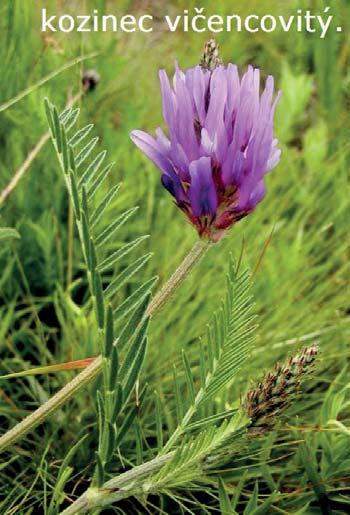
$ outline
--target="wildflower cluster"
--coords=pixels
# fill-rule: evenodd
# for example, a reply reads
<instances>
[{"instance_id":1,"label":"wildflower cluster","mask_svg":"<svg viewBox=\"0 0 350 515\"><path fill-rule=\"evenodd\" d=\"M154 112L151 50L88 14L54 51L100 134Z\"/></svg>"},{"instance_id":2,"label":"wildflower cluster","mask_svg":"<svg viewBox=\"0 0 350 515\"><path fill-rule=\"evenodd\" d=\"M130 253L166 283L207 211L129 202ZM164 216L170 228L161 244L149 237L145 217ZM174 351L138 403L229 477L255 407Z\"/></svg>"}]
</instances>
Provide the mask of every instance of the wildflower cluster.
<instances>
[{"instance_id":1,"label":"wildflower cluster","mask_svg":"<svg viewBox=\"0 0 350 515\"><path fill-rule=\"evenodd\" d=\"M196 228L199 236L215 242L221 239L227 229L254 210L258 203L264 198L266 192L264 177L279 161L281 153L273 134L273 118L279 94L274 98L274 81L271 75L267 78L264 91L260 96L260 70L249 66L247 72L240 78L236 65L221 66L216 46L211 41L207 45L207 54L202 57L201 64L184 72L177 67L172 88L165 70L159 71L163 101L163 115L168 128L168 136L158 127L155 138L140 130L131 132L131 140L160 168L162 184L174 198L177 205Z\"/></svg>"}]
</instances>

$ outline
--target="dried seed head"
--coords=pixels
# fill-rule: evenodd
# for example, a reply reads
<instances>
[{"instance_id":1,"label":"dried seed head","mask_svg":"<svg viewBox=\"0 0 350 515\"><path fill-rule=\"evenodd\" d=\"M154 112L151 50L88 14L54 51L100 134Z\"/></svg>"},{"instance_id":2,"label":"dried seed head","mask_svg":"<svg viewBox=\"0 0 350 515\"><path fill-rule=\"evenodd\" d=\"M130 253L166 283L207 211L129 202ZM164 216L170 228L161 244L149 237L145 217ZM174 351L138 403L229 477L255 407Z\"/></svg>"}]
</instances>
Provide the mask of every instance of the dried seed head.
<instances>
[{"instance_id":1,"label":"dried seed head","mask_svg":"<svg viewBox=\"0 0 350 515\"><path fill-rule=\"evenodd\" d=\"M250 390L247 394L243 406L247 415L251 421L250 431L256 433L262 432L274 423L274 418L293 400L293 396L298 393L301 381L306 374L311 371L319 350L318 345L312 345L306 348L298 355L294 357L290 357L284 364L277 364L272 372L267 373L254 389Z\"/></svg>"},{"instance_id":2,"label":"dried seed head","mask_svg":"<svg viewBox=\"0 0 350 515\"><path fill-rule=\"evenodd\" d=\"M200 66L204 69L208 69L206 70L213 71L217 67L222 64L222 60L219 56L219 47L217 43L214 39L211 39L206 42L205 48L200 61Z\"/></svg>"},{"instance_id":3,"label":"dried seed head","mask_svg":"<svg viewBox=\"0 0 350 515\"><path fill-rule=\"evenodd\" d=\"M93 91L97 86L100 81L100 75L94 70L87 70L83 72L82 77L82 84L85 91Z\"/></svg>"}]
</instances>

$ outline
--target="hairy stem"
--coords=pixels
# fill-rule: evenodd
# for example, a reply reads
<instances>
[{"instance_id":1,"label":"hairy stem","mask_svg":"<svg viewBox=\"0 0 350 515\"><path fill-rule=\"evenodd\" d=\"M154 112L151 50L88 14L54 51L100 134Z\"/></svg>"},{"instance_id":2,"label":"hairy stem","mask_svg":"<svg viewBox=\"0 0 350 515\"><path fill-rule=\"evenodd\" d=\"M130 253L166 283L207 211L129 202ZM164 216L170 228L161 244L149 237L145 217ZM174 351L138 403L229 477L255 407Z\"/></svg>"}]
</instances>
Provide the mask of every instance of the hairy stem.
<instances>
[{"instance_id":1,"label":"hairy stem","mask_svg":"<svg viewBox=\"0 0 350 515\"><path fill-rule=\"evenodd\" d=\"M54 411L61 406L83 387L94 379L101 370L103 362L100 355L96 360L74 378L45 403L19 423L0 437L0 453L4 451L43 421ZM152 318L165 304L174 292L186 278L191 271L204 255L209 248L210 244L198 240L177 269L149 304L148 311L148 315Z\"/></svg>"},{"instance_id":2,"label":"hairy stem","mask_svg":"<svg viewBox=\"0 0 350 515\"><path fill-rule=\"evenodd\" d=\"M135 496L142 496L149 493L155 493L155 486L158 481L152 482L152 476L158 472L175 456L177 451L173 450L164 454L160 454L153 459L116 476L104 483L102 487L98 488L91 487L79 497L67 508L61 512L61 515L73 515L79 513L94 513L104 507L109 506L128 497ZM206 448L199 454L192 456L190 461L187 462L187 467L195 463L199 465L204 473L211 471L215 473L215 464L219 455L215 454L220 446L225 444L225 440L229 435L231 440L235 436L238 440L245 434L249 419L246 419L241 412L236 419L232 420L231 427L227 425L227 433L221 433L216 441L212 442L210 446ZM233 448L232 440L229 447Z\"/></svg>"},{"instance_id":3,"label":"hairy stem","mask_svg":"<svg viewBox=\"0 0 350 515\"><path fill-rule=\"evenodd\" d=\"M67 263L66 286L68 290L72 282L73 272L73 250L74 244L73 246L74 240L74 217L73 208L71 200L69 200L68 213L68 242Z\"/></svg>"},{"instance_id":4,"label":"hairy stem","mask_svg":"<svg viewBox=\"0 0 350 515\"><path fill-rule=\"evenodd\" d=\"M100 508L134 495L142 493L142 480L159 471L165 463L169 461L175 452L171 452L156 458L139 466L135 467L105 483L102 488L90 488L73 503L60 514L63 515L72 515L78 513L85 513L95 508Z\"/></svg>"},{"instance_id":5,"label":"hairy stem","mask_svg":"<svg viewBox=\"0 0 350 515\"><path fill-rule=\"evenodd\" d=\"M195 265L199 262L210 246L210 243L204 242L200 240L195 243L191 250L186 256L180 265L161 289L155 296L149 306L148 313L150 317L151 317L162 308L188 275Z\"/></svg>"},{"instance_id":6,"label":"hairy stem","mask_svg":"<svg viewBox=\"0 0 350 515\"><path fill-rule=\"evenodd\" d=\"M46 402L22 421L4 434L0 439L0 453L18 440L48 417L51 413L61 406L85 385L89 383L100 371L102 366L102 358L100 355L96 360L75 377L73 380L68 383Z\"/></svg>"}]
</instances>

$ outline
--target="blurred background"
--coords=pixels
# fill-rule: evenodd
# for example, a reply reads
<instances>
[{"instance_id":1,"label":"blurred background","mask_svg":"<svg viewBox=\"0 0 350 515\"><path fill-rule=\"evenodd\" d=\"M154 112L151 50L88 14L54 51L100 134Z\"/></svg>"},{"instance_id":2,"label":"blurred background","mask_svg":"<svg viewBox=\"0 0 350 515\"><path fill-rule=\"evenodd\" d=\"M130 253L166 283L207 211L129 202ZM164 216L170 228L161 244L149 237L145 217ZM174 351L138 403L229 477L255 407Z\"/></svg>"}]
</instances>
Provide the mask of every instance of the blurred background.
<instances>
[{"instance_id":1,"label":"blurred background","mask_svg":"<svg viewBox=\"0 0 350 515\"><path fill-rule=\"evenodd\" d=\"M95 123L94 133L99 137L98 150L107 149L109 160L116 163L103 191L122 180L122 189L108 212L106 221L111 221L123 210L138 204L139 210L109 245L114 249L142 234L150 235L139 252L154 252L144 276L158 275L162 284L192 246L197 236L161 186L158 171L131 143L128 132L136 128L152 131L163 124L157 71L164 67L171 75L176 59L183 69L197 64L210 33L169 33L162 20L165 14L174 15L203 6L206 14L296 14L297 9L311 9L321 15L327 5L336 20L323 40L315 33L222 33L217 35L223 61L236 63L242 72L249 63L259 67L264 78L271 73L283 95L277 111L276 131L283 151L280 164L267 178L268 194L253 214L237 224L220 244L214 247L151 328L151 337L143 379L169 403L169 431L173 430L171 365L181 359L181 348L187 349L195 363L197 348L193 344L204 331L225 290L225 275L230 252L255 274L253 288L259 320L258 342L248 366L219 402L228 408L261 372L310 342L322 347L316 373L307 383L302 394L273 432L251 442L225 475L233 493L238 480L245 474L237 512L243 513L257 483L261 501L274 490L280 491L267 513L344 513L348 513L350 484L349 431L349 186L350 138L349 1L256 0L234 3L224 0L211 1L70 1L2 0L0 10L0 192L4 192L29 153L47 129L43 100L47 95L62 111L67 101L81 89L80 77L83 70L96 69L102 78L98 87L79 101L81 112L80 124ZM46 143L13 189L0 202L0 225L18 229L20 240L0 243L0 374L97 355L93 322L84 316L86 286L81 252L69 212L66 190L50 143ZM46 513L45 506L55 480L59 463L74 443L94 422L93 386L9 452L0 471L0 513ZM96 9L105 14L148 13L154 15L154 33L41 33L41 7L55 14L83 14ZM7 381L0 379L0 419L2 432L16 423L73 376L69 372ZM75 485L86 486L93 457L93 435L79 449L74 462ZM204 509L194 492L185 494L181 505L163 498L162 513L200 512ZM155 499L152 506L126 503L125 513L157 513L161 502ZM140 412L140 424L153 434L152 408ZM130 435L125 453L132 464L135 454L135 435ZM313 474L298 446L302 440L307 446ZM210 514L218 510L213 496L203 503ZM137 286L136 282L119 293L121 301ZM339 23L344 28L340 34L331 28Z\"/></svg>"}]
</instances>

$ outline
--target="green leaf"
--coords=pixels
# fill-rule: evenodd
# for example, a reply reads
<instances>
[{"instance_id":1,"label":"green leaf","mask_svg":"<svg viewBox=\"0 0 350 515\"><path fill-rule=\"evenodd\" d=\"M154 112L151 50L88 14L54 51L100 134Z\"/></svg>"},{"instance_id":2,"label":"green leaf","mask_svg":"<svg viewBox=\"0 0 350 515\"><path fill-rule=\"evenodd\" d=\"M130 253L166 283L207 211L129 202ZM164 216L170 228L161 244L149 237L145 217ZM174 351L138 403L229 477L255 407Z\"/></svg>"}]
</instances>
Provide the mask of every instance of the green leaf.
<instances>
[{"instance_id":1,"label":"green leaf","mask_svg":"<svg viewBox=\"0 0 350 515\"><path fill-rule=\"evenodd\" d=\"M155 400L156 426L157 448L159 451L163 446L163 430L162 415L162 411L161 402L159 396L157 392L155 392Z\"/></svg>"},{"instance_id":2,"label":"green leaf","mask_svg":"<svg viewBox=\"0 0 350 515\"><path fill-rule=\"evenodd\" d=\"M173 368L173 374L174 388L175 398L176 412L178 424L182 421L184 412L184 408L182 398L177 372L176 366L174 363Z\"/></svg>"},{"instance_id":3,"label":"green leaf","mask_svg":"<svg viewBox=\"0 0 350 515\"><path fill-rule=\"evenodd\" d=\"M235 510L238 504L240 496L242 492L245 483L247 479L249 474L249 470L247 469L246 469L241 476L238 483L235 488L235 491L234 496L232 500L232 506L234 510Z\"/></svg>"},{"instance_id":4,"label":"green leaf","mask_svg":"<svg viewBox=\"0 0 350 515\"><path fill-rule=\"evenodd\" d=\"M118 432L115 444L116 447L120 445L127 434L138 413L141 406L146 395L147 387L145 387L140 394L138 404L134 404L131 410L128 411L128 413L124 419Z\"/></svg>"},{"instance_id":5,"label":"green leaf","mask_svg":"<svg viewBox=\"0 0 350 515\"><path fill-rule=\"evenodd\" d=\"M69 139L68 143L71 147L75 147L76 146L83 141L83 140L91 131L94 125L93 124L89 124L81 129L77 132Z\"/></svg>"},{"instance_id":6,"label":"green leaf","mask_svg":"<svg viewBox=\"0 0 350 515\"><path fill-rule=\"evenodd\" d=\"M104 422L106 418L105 407L105 400L100 390L98 390L97 393L96 397L97 407L98 416L99 432L99 447L101 447L102 441L103 430L104 426Z\"/></svg>"},{"instance_id":7,"label":"green leaf","mask_svg":"<svg viewBox=\"0 0 350 515\"><path fill-rule=\"evenodd\" d=\"M194 404L195 400L195 392L194 381L192 375L190 364L187 356L185 352L183 350L182 355L185 372L186 381L188 390L189 398L191 404Z\"/></svg>"},{"instance_id":8,"label":"green leaf","mask_svg":"<svg viewBox=\"0 0 350 515\"><path fill-rule=\"evenodd\" d=\"M97 236L95 242L96 246L101 246L105 244L122 225L137 211L138 207L133 207L123 213L111 224L101 233Z\"/></svg>"},{"instance_id":9,"label":"green leaf","mask_svg":"<svg viewBox=\"0 0 350 515\"><path fill-rule=\"evenodd\" d=\"M80 202L75 176L72 170L71 169L69 173L70 183L70 188L73 205L76 218L79 223L80 219Z\"/></svg>"},{"instance_id":10,"label":"green leaf","mask_svg":"<svg viewBox=\"0 0 350 515\"><path fill-rule=\"evenodd\" d=\"M82 175L78 184L78 188L79 188L84 184L88 184L90 180L94 177L95 173L98 171L105 158L107 153L106 151L102 151L95 157L86 170Z\"/></svg>"},{"instance_id":11,"label":"green leaf","mask_svg":"<svg viewBox=\"0 0 350 515\"><path fill-rule=\"evenodd\" d=\"M87 218L87 213L85 213L82 209L81 212L81 217L82 237L82 241L83 247L85 251L86 259L88 267L90 270L92 269L91 264L91 254L90 235L90 231L89 224Z\"/></svg>"},{"instance_id":12,"label":"green leaf","mask_svg":"<svg viewBox=\"0 0 350 515\"><path fill-rule=\"evenodd\" d=\"M119 249L109 256L103 261L99 264L98 269L101 272L103 272L115 265L119 260L129 254L133 250L142 242L150 236L146 235L138 238L124 245ZM94 214L92 214L91 219L93 219Z\"/></svg>"},{"instance_id":13,"label":"green leaf","mask_svg":"<svg viewBox=\"0 0 350 515\"><path fill-rule=\"evenodd\" d=\"M254 488L254 490L250 497L249 501L246 506L244 511L244 515L252 515L255 511L258 505L257 503L258 495L258 485L256 481Z\"/></svg>"},{"instance_id":14,"label":"green leaf","mask_svg":"<svg viewBox=\"0 0 350 515\"><path fill-rule=\"evenodd\" d=\"M69 173L69 162L68 149L66 135L66 133L63 129L61 134L62 138L62 158L64 172L67 173L65 174Z\"/></svg>"},{"instance_id":15,"label":"green leaf","mask_svg":"<svg viewBox=\"0 0 350 515\"><path fill-rule=\"evenodd\" d=\"M235 515L237 512L233 509L228 495L226 491L225 485L221 477L219 477L218 480L219 501L220 505L220 510L222 515Z\"/></svg>"},{"instance_id":16,"label":"green leaf","mask_svg":"<svg viewBox=\"0 0 350 515\"><path fill-rule=\"evenodd\" d=\"M105 336L104 353L106 356L110 356L112 349L112 348L114 341L114 328L113 311L111 305L109 305L107 309L105 328Z\"/></svg>"},{"instance_id":17,"label":"green leaf","mask_svg":"<svg viewBox=\"0 0 350 515\"><path fill-rule=\"evenodd\" d=\"M211 369L211 373L207 378L203 388L200 403L206 402L215 395L231 381L248 358L255 340L256 326L254 322L256 317L252 312L252 298L249 292L250 284L250 280L248 272L244 272L239 276L237 276L232 261L231 261L227 278L227 295L225 301L219 311L214 318L208 332L208 339L215 340L215 349L213 353L216 358L212 358Z\"/></svg>"},{"instance_id":18,"label":"green leaf","mask_svg":"<svg viewBox=\"0 0 350 515\"><path fill-rule=\"evenodd\" d=\"M121 331L117 340L117 346L120 351L124 349L124 348L135 333L138 327L146 315L149 302L149 296L145 296L138 304L135 308L134 311L127 322L123 327Z\"/></svg>"},{"instance_id":19,"label":"green leaf","mask_svg":"<svg viewBox=\"0 0 350 515\"><path fill-rule=\"evenodd\" d=\"M164 488L174 488L191 483L203 477L203 467L211 464L215 467L214 455L221 450L226 456L229 451L235 438L241 437L242 431L242 422L239 417L230 420L229 422L225 421L218 427L212 426L207 428L192 438L183 437L175 450L173 455L169 461L153 479L153 484L147 486L151 488L156 488L159 484Z\"/></svg>"},{"instance_id":20,"label":"green leaf","mask_svg":"<svg viewBox=\"0 0 350 515\"><path fill-rule=\"evenodd\" d=\"M94 241L92 237L90 237L89 244L90 253L89 251L90 259L91 270L92 274L94 274L96 269L97 269L97 258L94 243Z\"/></svg>"},{"instance_id":21,"label":"green leaf","mask_svg":"<svg viewBox=\"0 0 350 515\"><path fill-rule=\"evenodd\" d=\"M104 464L101 459L99 452L97 452L95 453L96 461L96 466L97 464L96 471L96 475L97 483L99 486L103 484L104 480L105 473L104 468Z\"/></svg>"},{"instance_id":22,"label":"green leaf","mask_svg":"<svg viewBox=\"0 0 350 515\"><path fill-rule=\"evenodd\" d=\"M76 167L79 168L91 153L97 143L99 138L95 137L90 141L86 145L78 154L75 158Z\"/></svg>"},{"instance_id":23,"label":"green leaf","mask_svg":"<svg viewBox=\"0 0 350 515\"><path fill-rule=\"evenodd\" d=\"M115 422L119 414L122 409L124 403L123 402L123 391L122 386L120 382L118 382L115 388L114 403L113 409L112 412L112 422Z\"/></svg>"},{"instance_id":24,"label":"green leaf","mask_svg":"<svg viewBox=\"0 0 350 515\"><path fill-rule=\"evenodd\" d=\"M331 512L330 511L329 501L327 495L327 491L322 478L319 473L318 468L317 459L314 452L310 448L310 446L306 443L301 443L298 450L299 457L308 479L312 486L316 497L318 501L320 506L324 506L327 510L327 512Z\"/></svg>"},{"instance_id":25,"label":"green leaf","mask_svg":"<svg viewBox=\"0 0 350 515\"><path fill-rule=\"evenodd\" d=\"M94 286L95 296L96 312L98 324L101 329L104 325L105 313L104 300L102 284L100 274L96 271L95 270L94 277Z\"/></svg>"},{"instance_id":26,"label":"green leaf","mask_svg":"<svg viewBox=\"0 0 350 515\"><path fill-rule=\"evenodd\" d=\"M80 114L80 109L78 108L74 109L73 108L68 117L62 123L64 124L65 128L66 131L69 132L75 124Z\"/></svg>"},{"instance_id":27,"label":"green leaf","mask_svg":"<svg viewBox=\"0 0 350 515\"><path fill-rule=\"evenodd\" d=\"M1 227L0 230L0 241L3 240L7 240L18 239L20 238L20 234L14 229L13 228L9 228Z\"/></svg>"},{"instance_id":28,"label":"green leaf","mask_svg":"<svg viewBox=\"0 0 350 515\"><path fill-rule=\"evenodd\" d=\"M113 453L115 447L116 437L116 430L115 425L110 422L108 422L108 438L106 455L110 457Z\"/></svg>"},{"instance_id":29,"label":"green leaf","mask_svg":"<svg viewBox=\"0 0 350 515\"><path fill-rule=\"evenodd\" d=\"M68 152L69 164L70 168L75 175L76 172L76 167L74 153L73 149L68 143Z\"/></svg>"},{"instance_id":30,"label":"green leaf","mask_svg":"<svg viewBox=\"0 0 350 515\"><path fill-rule=\"evenodd\" d=\"M133 358L133 360L130 364L129 372L125 380L125 385L123 389L124 397L125 395L124 402L127 401L133 389L140 374L143 364L145 357L147 345L147 339L145 336L141 341L139 345L135 338L135 345L133 349L135 351ZM147 330L147 324L144 329Z\"/></svg>"},{"instance_id":31,"label":"green leaf","mask_svg":"<svg viewBox=\"0 0 350 515\"><path fill-rule=\"evenodd\" d=\"M275 500L277 498L278 492L274 491L275 492L272 492L270 496L266 499L256 508L251 512L251 515L268 515L272 512L271 507L272 504Z\"/></svg>"},{"instance_id":32,"label":"green leaf","mask_svg":"<svg viewBox=\"0 0 350 515\"><path fill-rule=\"evenodd\" d=\"M139 419L136 419L135 422L134 426L135 436L135 444L136 450L135 448L136 458L136 465L141 465L143 461L143 452L142 437L142 433Z\"/></svg>"},{"instance_id":33,"label":"green leaf","mask_svg":"<svg viewBox=\"0 0 350 515\"><path fill-rule=\"evenodd\" d=\"M190 405L185 413L184 406L184 401L175 380L176 405L178 414L178 426L165 446L164 451L173 447L183 433L187 431L193 416L200 408L210 407L209 401L232 381L239 370L247 360L254 342L256 326L254 322L255 316L252 312L252 298L249 292L250 286L250 277L247 271L239 275L238 274L231 256L227 278L226 295L219 310L215 313L207 332L207 353L204 352L204 346L200 346L201 357L200 364L201 387L196 395L195 383L189 362L185 353L183 357L185 375L189 393Z\"/></svg>"},{"instance_id":34,"label":"green leaf","mask_svg":"<svg viewBox=\"0 0 350 515\"><path fill-rule=\"evenodd\" d=\"M54 137L55 131L54 120L53 118L52 107L47 97L44 100L44 104L46 115L51 133L52 137Z\"/></svg>"},{"instance_id":35,"label":"green leaf","mask_svg":"<svg viewBox=\"0 0 350 515\"><path fill-rule=\"evenodd\" d=\"M71 107L67 107L66 109L59 114L59 118L60 122L64 125L66 120L70 115L72 112L73 108Z\"/></svg>"},{"instance_id":36,"label":"green leaf","mask_svg":"<svg viewBox=\"0 0 350 515\"><path fill-rule=\"evenodd\" d=\"M125 270L115 277L109 285L104 291L104 294L107 300L114 296L117 291L136 273L146 264L152 255L153 254L149 253L144 256L142 256L129 265Z\"/></svg>"},{"instance_id":37,"label":"green leaf","mask_svg":"<svg viewBox=\"0 0 350 515\"><path fill-rule=\"evenodd\" d=\"M94 178L90 182L87 186L87 190L88 196L89 199L93 197L105 179L109 174L111 170L115 163L111 163L101 170L98 175Z\"/></svg>"},{"instance_id":38,"label":"green leaf","mask_svg":"<svg viewBox=\"0 0 350 515\"><path fill-rule=\"evenodd\" d=\"M103 356L103 382L97 396L99 438L95 479L98 483L104 480L106 466L112 457L115 447L123 439L124 433L135 418L135 410L127 407L127 401L137 382L144 361L147 343L148 318L146 314L149 302L150 292L156 278L152 278L141 285L114 311L106 300L111 297L131 279L148 261L150 254L131 260L131 264L123 269L103 291L101 273L114 265L122 258L129 255L146 237L141 237L120 247L100 264L98 247L103 246L138 208L131 208L118 216L111 224L100 231L97 225L118 191L119 185L113 186L97 205L94 196L111 169L111 164L102 169L102 164L106 156L105 150L90 160L91 154L97 143L98 138L94 138L86 144L86 138L93 125L89 125L78 131L71 137L67 139L67 131L77 120L79 110L67 109L58 117L56 108L47 101L45 103L48 119L52 124L54 145L61 168L66 175L66 183L74 208L74 214L77 222L78 234L87 266L87 279L99 329L97 333ZM119 338L115 341L116 318L118 321L132 313L120 329ZM115 423L122 417L122 428L116 433ZM84 141L85 145L75 156L77 145ZM79 178L76 170L87 163ZM119 368L119 351L121 351L122 363ZM91 204L96 207L90 216ZM141 446L138 452L140 458Z\"/></svg>"},{"instance_id":39,"label":"green leaf","mask_svg":"<svg viewBox=\"0 0 350 515\"><path fill-rule=\"evenodd\" d=\"M186 426L186 431L190 432L210 425L216 424L217 422L221 422L225 419L229 419L230 418L236 414L238 410L236 409L230 409L232 410L227 410L223 412L217 413L213 415L203 418L190 424Z\"/></svg>"},{"instance_id":40,"label":"green leaf","mask_svg":"<svg viewBox=\"0 0 350 515\"><path fill-rule=\"evenodd\" d=\"M54 134L56 142L58 152L61 153L62 149L62 142L61 127L58 114L56 107L53 107L53 112L54 130Z\"/></svg>"},{"instance_id":41,"label":"green leaf","mask_svg":"<svg viewBox=\"0 0 350 515\"><path fill-rule=\"evenodd\" d=\"M117 345L114 344L111 351L110 356L110 358L108 362L109 374L109 388L112 392L113 391L117 382L119 375L119 354L118 350Z\"/></svg>"},{"instance_id":42,"label":"green leaf","mask_svg":"<svg viewBox=\"0 0 350 515\"><path fill-rule=\"evenodd\" d=\"M126 396L125 382L128 382L128 378L132 372L135 362L139 359L136 357L144 352L139 350L146 345L145 341L147 328L148 328L149 320L148 318L144 318L144 320L140 323L133 336L131 342L128 347L127 353L121 366L119 372L120 381L122 382L124 395Z\"/></svg>"},{"instance_id":43,"label":"green leaf","mask_svg":"<svg viewBox=\"0 0 350 515\"><path fill-rule=\"evenodd\" d=\"M89 226L90 224L90 220L89 211L88 202L85 185L83 185L81 192L82 210L83 211L86 218L89 222Z\"/></svg>"},{"instance_id":44,"label":"green leaf","mask_svg":"<svg viewBox=\"0 0 350 515\"><path fill-rule=\"evenodd\" d=\"M86 439L88 435L84 435L82 438L71 447L61 463L55 484L53 495L50 502L48 513L55 513L55 507L58 507L63 502L64 498L61 498L66 483L73 472L73 468L69 467L69 463L70 463L74 455L78 449Z\"/></svg>"},{"instance_id":45,"label":"green leaf","mask_svg":"<svg viewBox=\"0 0 350 515\"><path fill-rule=\"evenodd\" d=\"M120 188L120 184L116 184L108 191L91 215L91 226L94 227L99 221L104 212L107 208L113 199L116 195Z\"/></svg>"},{"instance_id":46,"label":"green leaf","mask_svg":"<svg viewBox=\"0 0 350 515\"><path fill-rule=\"evenodd\" d=\"M148 296L156 282L158 281L158 277L153 277L144 283L138 288L128 297L114 310L114 316L115 320L119 320L123 318L129 314L139 303L143 302L146 297Z\"/></svg>"}]
</instances>

